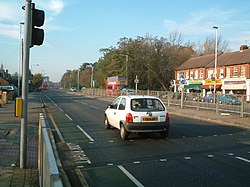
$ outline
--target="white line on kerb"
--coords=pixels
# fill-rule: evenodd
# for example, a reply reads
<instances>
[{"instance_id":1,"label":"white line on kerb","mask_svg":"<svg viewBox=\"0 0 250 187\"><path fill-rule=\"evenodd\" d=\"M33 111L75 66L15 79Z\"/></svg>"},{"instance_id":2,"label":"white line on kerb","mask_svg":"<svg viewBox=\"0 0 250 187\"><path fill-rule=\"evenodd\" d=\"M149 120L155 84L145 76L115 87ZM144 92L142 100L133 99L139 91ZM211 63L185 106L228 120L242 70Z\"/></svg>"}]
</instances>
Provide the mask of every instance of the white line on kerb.
<instances>
[{"instance_id":1,"label":"white line on kerb","mask_svg":"<svg viewBox=\"0 0 250 187\"><path fill-rule=\"evenodd\" d=\"M89 135L78 125L77 126L81 132L82 131L85 135L85 137L86 135L88 139L92 142L94 142L94 139Z\"/></svg>"},{"instance_id":2,"label":"white line on kerb","mask_svg":"<svg viewBox=\"0 0 250 187\"><path fill-rule=\"evenodd\" d=\"M123 166L119 165L118 168L126 175L130 178L132 182L133 182L139 187L144 187L139 181L126 170Z\"/></svg>"},{"instance_id":3,"label":"white line on kerb","mask_svg":"<svg viewBox=\"0 0 250 187\"><path fill-rule=\"evenodd\" d=\"M240 157L234 157L236 158L243 161L250 163L250 160Z\"/></svg>"},{"instance_id":4,"label":"white line on kerb","mask_svg":"<svg viewBox=\"0 0 250 187\"><path fill-rule=\"evenodd\" d=\"M73 121L72 118L70 118L66 113L65 115L69 120Z\"/></svg>"}]
</instances>

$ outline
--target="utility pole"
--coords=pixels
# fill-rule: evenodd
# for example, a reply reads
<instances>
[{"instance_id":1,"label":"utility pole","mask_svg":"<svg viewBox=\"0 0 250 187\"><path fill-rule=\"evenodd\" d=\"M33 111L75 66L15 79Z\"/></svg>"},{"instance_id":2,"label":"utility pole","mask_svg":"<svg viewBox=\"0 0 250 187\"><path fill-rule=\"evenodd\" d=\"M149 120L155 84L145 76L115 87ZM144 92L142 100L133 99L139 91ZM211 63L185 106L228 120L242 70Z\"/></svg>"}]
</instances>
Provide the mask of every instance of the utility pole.
<instances>
[{"instance_id":1,"label":"utility pole","mask_svg":"<svg viewBox=\"0 0 250 187\"><path fill-rule=\"evenodd\" d=\"M26 0L25 9L25 16L24 33L23 54L23 59L22 88L22 98L23 102L22 107L21 130L20 145L20 168L24 168L26 167L27 149L27 116L28 96L28 89L29 69L29 63L30 49L30 45L31 37L30 39L31 27L31 4L32 0Z\"/></svg>"}]
</instances>

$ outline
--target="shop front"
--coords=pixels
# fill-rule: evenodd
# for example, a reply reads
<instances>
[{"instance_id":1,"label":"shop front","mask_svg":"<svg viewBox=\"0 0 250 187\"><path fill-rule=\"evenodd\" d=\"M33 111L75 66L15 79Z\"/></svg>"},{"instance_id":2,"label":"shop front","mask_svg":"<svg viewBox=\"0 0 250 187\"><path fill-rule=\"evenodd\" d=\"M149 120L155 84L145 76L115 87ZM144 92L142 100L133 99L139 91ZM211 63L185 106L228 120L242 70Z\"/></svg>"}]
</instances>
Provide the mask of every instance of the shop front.
<instances>
[{"instance_id":1,"label":"shop front","mask_svg":"<svg viewBox=\"0 0 250 187\"><path fill-rule=\"evenodd\" d=\"M202 89L201 90L202 82L201 80L187 80L187 84L185 85L184 86L184 90L186 90L188 92L200 92Z\"/></svg>"},{"instance_id":2,"label":"shop front","mask_svg":"<svg viewBox=\"0 0 250 187\"><path fill-rule=\"evenodd\" d=\"M222 80L220 79L218 79L215 81L211 79L206 79L208 80L204 80L204 84L200 87L203 89L203 95L206 95L209 91L209 93L213 93L214 91L214 85L216 89L216 92L219 92L217 91L221 92L222 82Z\"/></svg>"},{"instance_id":3,"label":"shop front","mask_svg":"<svg viewBox=\"0 0 250 187\"><path fill-rule=\"evenodd\" d=\"M222 88L223 94L235 94L246 95L247 91L247 79L245 78L226 78L223 80L223 84Z\"/></svg>"}]
</instances>

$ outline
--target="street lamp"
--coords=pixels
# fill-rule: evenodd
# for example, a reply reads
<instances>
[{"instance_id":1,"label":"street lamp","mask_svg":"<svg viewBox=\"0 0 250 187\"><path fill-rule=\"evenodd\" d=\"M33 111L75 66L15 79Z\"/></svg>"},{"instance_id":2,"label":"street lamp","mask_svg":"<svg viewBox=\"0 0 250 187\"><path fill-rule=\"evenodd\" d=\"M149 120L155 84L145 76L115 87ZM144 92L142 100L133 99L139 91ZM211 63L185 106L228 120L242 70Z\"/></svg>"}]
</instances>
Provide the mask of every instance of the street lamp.
<instances>
[{"instance_id":1,"label":"street lamp","mask_svg":"<svg viewBox=\"0 0 250 187\"><path fill-rule=\"evenodd\" d=\"M92 68L91 75L91 90L93 87L93 67L94 69L93 65L88 65L85 67L91 67Z\"/></svg>"},{"instance_id":2,"label":"street lamp","mask_svg":"<svg viewBox=\"0 0 250 187\"><path fill-rule=\"evenodd\" d=\"M213 26L213 29L215 29L215 60L214 75L214 95L216 91L216 86L217 72L217 54L218 48L217 50L218 46L218 27L217 26ZM214 97L215 99L215 94Z\"/></svg>"}]
</instances>

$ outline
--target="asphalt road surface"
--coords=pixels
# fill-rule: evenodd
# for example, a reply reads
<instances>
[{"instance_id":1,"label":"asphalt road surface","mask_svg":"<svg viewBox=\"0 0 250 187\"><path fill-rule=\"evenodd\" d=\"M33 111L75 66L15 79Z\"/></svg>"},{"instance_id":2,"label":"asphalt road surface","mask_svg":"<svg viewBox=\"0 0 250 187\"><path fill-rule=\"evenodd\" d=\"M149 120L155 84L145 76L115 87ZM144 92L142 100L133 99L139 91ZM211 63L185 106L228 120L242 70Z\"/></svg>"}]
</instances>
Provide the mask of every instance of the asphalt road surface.
<instances>
[{"instance_id":1,"label":"asphalt road surface","mask_svg":"<svg viewBox=\"0 0 250 187\"><path fill-rule=\"evenodd\" d=\"M112 129L106 130L103 123L104 117L104 111L108 103L94 98L88 98L74 95L61 90L48 90L43 92L49 121L53 130L60 158L66 173L72 186L82 186L87 183L90 186L186 186L250 186L250 132L244 129L237 127L218 125L206 122L199 121L192 119L179 117L172 115L170 133L169 139L162 139L159 134L152 133L142 134L132 134L127 141L121 141L118 129Z\"/></svg>"}]
</instances>

